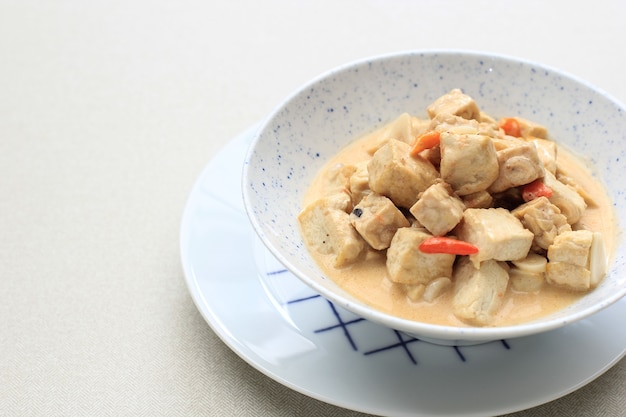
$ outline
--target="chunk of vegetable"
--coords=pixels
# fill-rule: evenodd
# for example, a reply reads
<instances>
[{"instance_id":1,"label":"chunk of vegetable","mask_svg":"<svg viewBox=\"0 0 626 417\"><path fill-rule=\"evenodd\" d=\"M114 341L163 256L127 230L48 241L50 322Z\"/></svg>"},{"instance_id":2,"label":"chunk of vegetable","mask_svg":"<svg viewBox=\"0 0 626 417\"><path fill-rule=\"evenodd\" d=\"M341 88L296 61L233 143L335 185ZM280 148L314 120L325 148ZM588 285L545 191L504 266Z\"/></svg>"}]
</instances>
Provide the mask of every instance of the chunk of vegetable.
<instances>
[{"instance_id":1,"label":"chunk of vegetable","mask_svg":"<svg viewBox=\"0 0 626 417\"><path fill-rule=\"evenodd\" d=\"M499 126L504 130L506 135L517 137L521 137L521 128L519 123L517 119L513 118L504 118L500 120Z\"/></svg>"},{"instance_id":2,"label":"chunk of vegetable","mask_svg":"<svg viewBox=\"0 0 626 417\"><path fill-rule=\"evenodd\" d=\"M522 196L523 200L527 202L536 199L540 197L544 197L549 198L553 195L553 190L544 183L541 179L537 179L530 183L525 185L522 189Z\"/></svg>"},{"instance_id":3,"label":"chunk of vegetable","mask_svg":"<svg viewBox=\"0 0 626 417\"><path fill-rule=\"evenodd\" d=\"M547 259L540 255L531 253L525 258L520 260L512 261L513 265L520 270L532 273L544 273L546 269Z\"/></svg>"},{"instance_id":4,"label":"chunk of vegetable","mask_svg":"<svg viewBox=\"0 0 626 417\"><path fill-rule=\"evenodd\" d=\"M590 281L590 285L593 287L597 286L605 276L608 270L606 250L603 237L600 232L593 232L593 238L590 250L590 270L591 274Z\"/></svg>"},{"instance_id":5,"label":"chunk of vegetable","mask_svg":"<svg viewBox=\"0 0 626 417\"><path fill-rule=\"evenodd\" d=\"M469 255L478 253L479 249L475 246L467 242L452 238L435 236L424 240L419 246L420 251L424 253L441 253L459 255Z\"/></svg>"},{"instance_id":6,"label":"chunk of vegetable","mask_svg":"<svg viewBox=\"0 0 626 417\"><path fill-rule=\"evenodd\" d=\"M531 252L526 258L512 262L513 266L509 271L510 282L513 289L520 292L535 292L540 290L544 282L544 274L546 270L547 263L547 259L543 256Z\"/></svg>"},{"instance_id":7,"label":"chunk of vegetable","mask_svg":"<svg viewBox=\"0 0 626 417\"><path fill-rule=\"evenodd\" d=\"M440 144L440 131L431 131L423 134L418 137L410 152L411 157L416 157L420 153L426 149L430 149Z\"/></svg>"}]
</instances>

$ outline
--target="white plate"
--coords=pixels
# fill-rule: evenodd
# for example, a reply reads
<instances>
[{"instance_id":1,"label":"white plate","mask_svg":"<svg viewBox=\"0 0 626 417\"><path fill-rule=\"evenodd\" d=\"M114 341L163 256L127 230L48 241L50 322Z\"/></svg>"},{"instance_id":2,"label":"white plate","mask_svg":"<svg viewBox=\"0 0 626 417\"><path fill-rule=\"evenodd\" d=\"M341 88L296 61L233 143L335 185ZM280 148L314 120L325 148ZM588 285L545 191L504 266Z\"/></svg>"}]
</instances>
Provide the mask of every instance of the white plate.
<instances>
[{"instance_id":1,"label":"white plate","mask_svg":"<svg viewBox=\"0 0 626 417\"><path fill-rule=\"evenodd\" d=\"M244 212L240 188L242 162L254 128L234 139L209 163L194 185L183 214L180 237L182 262L188 287L197 307L210 326L231 349L258 370L288 387L319 400L353 410L387 416L483 416L515 412L554 400L585 385L603 373L626 354L626 336L620 318L626 316L626 298L592 317L561 329L535 336L464 347L448 347L429 344L361 319L321 298L284 269L258 241Z\"/></svg>"}]
</instances>

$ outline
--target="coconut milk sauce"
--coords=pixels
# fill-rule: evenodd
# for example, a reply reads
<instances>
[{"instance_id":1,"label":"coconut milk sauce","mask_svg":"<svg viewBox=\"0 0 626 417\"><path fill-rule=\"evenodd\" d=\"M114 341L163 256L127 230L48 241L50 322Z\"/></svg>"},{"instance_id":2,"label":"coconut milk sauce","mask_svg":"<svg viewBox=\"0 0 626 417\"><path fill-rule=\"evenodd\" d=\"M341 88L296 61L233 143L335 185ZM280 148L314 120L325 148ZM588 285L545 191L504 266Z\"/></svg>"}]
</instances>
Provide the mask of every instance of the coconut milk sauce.
<instances>
[{"instance_id":1,"label":"coconut milk sauce","mask_svg":"<svg viewBox=\"0 0 626 417\"><path fill-rule=\"evenodd\" d=\"M310 251L313 257L325 274L354 296L377 309L392 315L407 319L435 324L458 326L468 326L453 315L451 304L453 291L449 291L431 303L425 301L415 302L409 300L401 286L394 283L387 278L385 251L378 252L372 249L362 261L341 269L335 268L330 255L324 255ZM602 184L592 176L590 167L585 161L559 146L557 158L560 170L565 173L584 189L595 203L588 206L579 224L585 228L603 233L607 254L612 254L616 243L616 221L611 202ZM585 294L570 291L545 284L539 293L527 293L515 292L509 289L506 293L503 304L492 325L497 326L509 325L533 320L564 308ZM321 197L325 194L325 177L328 171L338 164L352 164L372 158L367 151L378 138L374 133L354 141L329 160L316 176L306 194L303 202L305 206Z\"/></svg>"}]
</instances>

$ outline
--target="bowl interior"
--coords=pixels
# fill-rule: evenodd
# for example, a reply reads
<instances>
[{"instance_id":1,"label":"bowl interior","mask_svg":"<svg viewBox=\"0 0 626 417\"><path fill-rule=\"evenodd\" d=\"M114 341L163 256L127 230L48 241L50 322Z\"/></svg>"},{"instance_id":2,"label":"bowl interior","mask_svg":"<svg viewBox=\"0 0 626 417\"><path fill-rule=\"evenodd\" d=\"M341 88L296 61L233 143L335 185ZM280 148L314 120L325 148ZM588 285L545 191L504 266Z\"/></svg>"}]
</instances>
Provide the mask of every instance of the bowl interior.
<instances>
[{"instance_id":1,"label":"bowl interior","mask_svg":"<svg viewBox=\"0 0 626 417\"><path fill-rule=\"evenodd\" d=\"M620 238L608 276L599 287L568 308L536 322L500 328L451 328L398 319L373 310L345 292L321 272L303 244L296 217L302 208L302 199L311 180L326 161L350 141L385 124L404 112L426 118L425 107L438 97L454 88L460 88L475 99L482 110L493 116L521 116L545 125L553 139L588 159L607 188L615 205L619 224L626 224L626 184L621 177L626 170L626 120L624 107L605 93L574 77L538 64L506 57L470 52L404 52L349 64L331 71L314 80L285 101L264 123L253 141L244 163L243 190L245 205L254 228L273 255L297 276L326 298L364 317L404 331L431 337L475 339L518 336L551 329L586 316L617 301L626 291L626 279L623 272L626 250Z\"/></svg>"}]
</instances>

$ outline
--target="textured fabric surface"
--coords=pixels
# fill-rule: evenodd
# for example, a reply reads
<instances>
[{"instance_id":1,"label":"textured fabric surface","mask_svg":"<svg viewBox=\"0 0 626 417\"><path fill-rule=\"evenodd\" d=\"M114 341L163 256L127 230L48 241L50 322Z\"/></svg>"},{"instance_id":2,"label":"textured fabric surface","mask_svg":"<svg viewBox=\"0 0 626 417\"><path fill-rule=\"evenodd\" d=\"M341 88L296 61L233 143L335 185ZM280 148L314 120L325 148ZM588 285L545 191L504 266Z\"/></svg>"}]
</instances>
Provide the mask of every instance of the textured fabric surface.
<instances>
[{"instance_id":1,"label":"textured fabric surface","mask_svg":"<svg viewBox=\"0 0 626 417\"><path fill-rule=\"evenodd\" d=\"M626 49L622 18L626 11L622 1L595 1L593 12L580 3L531 1L511 3L466 2L356 1L245 1L225 2L179 1L8 1L0 3L0 296L0 416L362 416L290 390L251 367L216 336L197 311L186 288L179 257L178 235L182 211L189 191L205 164L228 140L268 114L292 90L320 72L355 58L410 48L470 48L518 55L575 73L626 101L626 85L621 71L622 57L613 52ZM599 378L569 395L514 416L623 416L626 409L626 363L624 359ZM510 30L511 6L524 30ZM464 31L441 30L444 24Z\"/></svg>"}]
</instances>

